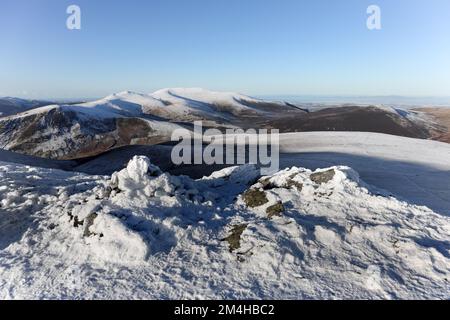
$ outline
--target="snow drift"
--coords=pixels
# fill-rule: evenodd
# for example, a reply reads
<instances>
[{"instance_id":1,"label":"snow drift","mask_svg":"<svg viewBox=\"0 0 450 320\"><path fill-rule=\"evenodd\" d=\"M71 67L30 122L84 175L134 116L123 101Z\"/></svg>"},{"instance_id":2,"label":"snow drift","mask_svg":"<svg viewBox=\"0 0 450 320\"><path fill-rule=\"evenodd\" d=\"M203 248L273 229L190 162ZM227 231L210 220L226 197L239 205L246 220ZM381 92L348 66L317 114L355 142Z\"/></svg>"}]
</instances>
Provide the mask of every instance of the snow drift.
<instances>
[{"instance_id":1,"label":"snow drift","mask_svg":"<svg viewBox=\"0 0 450 320\"><path fill-rule=\"evenodd\" d=\"M408 204L364 183L353 169L338 166L314 171L293 167L267 177L259 177L257 167L249 166L228 168L198 180L164 173L144 157L134 157L125 169L108 176L93 176L5 163L0 163L0 298L221 298L403 298L449 298L450 254L450 218L439 215L427 208Z\"/></svg>"}]
</instances>

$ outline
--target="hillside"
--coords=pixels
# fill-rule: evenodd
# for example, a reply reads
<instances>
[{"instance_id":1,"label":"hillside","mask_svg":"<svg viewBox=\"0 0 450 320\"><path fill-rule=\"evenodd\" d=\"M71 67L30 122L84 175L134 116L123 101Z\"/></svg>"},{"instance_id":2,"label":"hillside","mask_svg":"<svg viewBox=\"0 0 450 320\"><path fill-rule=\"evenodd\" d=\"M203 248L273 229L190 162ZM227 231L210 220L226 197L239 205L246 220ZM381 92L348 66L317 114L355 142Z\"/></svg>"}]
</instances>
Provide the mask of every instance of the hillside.
<instances>
[{"instance_id":1,"label":"hillside","mask_svg":"<svg viewBox=\"0 0 450 320\"><path fill-rule=\"evenodd\" d=\"M95 156L120 147L137 144L150 145L168 142L174 129L182 127L190 128L194 120L202 120L205 127L228 128L274 128L284 132L327 131L353 131L376 132L423 139L440 138L435 134L438 129L433 121L429 120L420 112L381 106L361 106L329 108L312 111L286 102L266 101L249 97L238 93L208 91L203 89L190 89L177 88L160 90L150 94L140 94L127 91L114 94L99 100L77 104L51 105L0 118L0 148L24 154L52 159L69 160Z\"/></svg>"},{"instance_id":2,"label":"hillside","mask_svg":"<svg viewBox=\"0 0 450 320\"><path fill-rule=\"evenodd\" d=\"M30 100L23 99L10 97L0 97L0 117L8 116L20 113L36 108L51 104L51 103L46 101Z\"/></svg>"},{"instance_id":3,"label":"hillside","mask_svg":"<svg viewBox=\"0 0 450 320\"><path fill-rule=\"evenodd\" d=\"M218 93L206 91L201 91L202 100L196 101L192 100L188 97L198 93L196 89L183 89L187 97L181 98L176 95L177 90L167 90L159 91L151 95L140 94L127 91L112 95L99 100L80 104L62 105L51 105L34 109L12 116L0 118L0 148L30 155L61 160L94 156L118 147L135 144L157 144L163 142L170 141L171 133L177 128L181 127L175 123L183 123L195 120L204 120L207 124L215 126L229 125L240 120L240 115L246 114L250 116L261 113L268 114L263 109L268 108L267 104L244 96L230 93ZM280 108L294 109L285 105L276 105Z\"/></svg>"}]
</instances>

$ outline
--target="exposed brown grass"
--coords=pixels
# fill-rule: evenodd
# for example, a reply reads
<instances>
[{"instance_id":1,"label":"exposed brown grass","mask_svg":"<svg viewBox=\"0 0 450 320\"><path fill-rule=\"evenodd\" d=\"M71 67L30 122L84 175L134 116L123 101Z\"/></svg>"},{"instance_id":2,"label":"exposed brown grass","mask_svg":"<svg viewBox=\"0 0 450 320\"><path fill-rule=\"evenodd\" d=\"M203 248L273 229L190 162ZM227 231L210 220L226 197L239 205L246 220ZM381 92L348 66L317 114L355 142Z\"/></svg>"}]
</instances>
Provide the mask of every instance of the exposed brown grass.
<instances>
[{"instance_id":1,"label":"exposed brown grass","mask_svg":"<svg viewBox=\"0 0 450 320\"><path fill-rule=\"evenodd\" d=\"M433 132L432 140L437 140L443 142L450 143L450 108L421 108L415 110L423 112L428 115L440 126L442 130L437 130Z\"/></svg>"}]
</instances>

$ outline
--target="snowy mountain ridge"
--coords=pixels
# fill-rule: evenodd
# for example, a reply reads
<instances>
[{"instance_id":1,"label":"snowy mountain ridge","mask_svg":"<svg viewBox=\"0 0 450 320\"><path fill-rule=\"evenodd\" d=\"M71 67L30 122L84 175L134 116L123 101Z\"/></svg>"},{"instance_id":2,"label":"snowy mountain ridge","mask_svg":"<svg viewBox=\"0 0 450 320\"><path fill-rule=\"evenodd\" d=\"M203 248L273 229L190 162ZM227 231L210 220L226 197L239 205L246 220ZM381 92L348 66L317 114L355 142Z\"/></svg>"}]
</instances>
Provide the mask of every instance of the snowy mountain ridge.
<instances>
[{"instance_id":1,"label":"snowy mountain ridge","mask_svg":"<svg viewBox=\"0 0 450 320\"><path fill-rule=\"evenodd\" d=\"M260 103L264 101L256 99L244 95L231 92L216 92L198 88L168 88L162 89L150 94L143 94L130 91L124 91L110 95L101 99L85 103L65 105L54 105L42 108L38 108L19 115L18 116L23 117L32 114L36 114L49 111L49 109L58 108L69 111L75 111L99 117L110 117L119 115L128 116L136 116L152 112L163 113L167 115L171 112L177 114L181 114L189 111L194 114L196 113L216 117L217 110L213 107L222 105L229 107L230 113L237 113L245 111L259 112L261 111L247 106L243 103Z\"/></svg>"},{"instance_id":2,"label":"snowy mountain ridge","mask_svg":"<svg viewBox=\"0 0 450 320\"><path fill-rule=\"evenodd\" d=\"M170 141L170 137L173 130L180 127L176 122L189 123L196 120L203 120L206 124L214 126L228 126L244 117L271 112L275 114L278 109L293 109L283 104L269 104L241 95L230 93L220 93L197 89L167 89L158 91L150 95L134 93L129 91L117 93L96 101L74 104L51 105L0 118L0 148L41 157L64 160L98 155L111 149L130 144L153 144Z\"/></svg>"},{"instance_id":3,"label":"snowy mountain ridge","mask_svg":"<svg viewBox=\"0 0 450 320\"><path fill-rule=\"evenodd\" d=\"M231 92L216 92L198 88L172 88L159 90L151 94L142 94L129 91L120 92L95 101L75 104L48 105L5 117L0 117L0 148L29 155L60 160L70 160L95 156L119 147L137 144L153 144L169 142L173 129L191 126L193 121L203 121L204 127L229 128L278 129L282 132L313 131L361 131L378 132L410 137L426 139L436 136L432 131L437 129L433 123L416 112L377 106L369 107L348 107L329 109L312 112L288 103L262 100Z\"/></svg>"}]
</instances>

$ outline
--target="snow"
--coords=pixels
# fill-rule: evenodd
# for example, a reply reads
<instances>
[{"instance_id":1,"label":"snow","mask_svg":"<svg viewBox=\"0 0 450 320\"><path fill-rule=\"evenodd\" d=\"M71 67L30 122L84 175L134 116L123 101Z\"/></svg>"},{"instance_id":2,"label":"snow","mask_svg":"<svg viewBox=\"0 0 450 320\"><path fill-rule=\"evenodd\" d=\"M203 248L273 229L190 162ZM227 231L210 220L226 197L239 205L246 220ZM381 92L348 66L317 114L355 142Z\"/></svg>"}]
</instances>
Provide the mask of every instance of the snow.
<instances>
[{"instance_id":1,"label":"snow","mask_svg":"<svg viewBox=\"0 0 450 320\"><path fill-rule=\"evenodd\" d=\"M408 138L376 133L348 132L305 132L303 133L289 133L280 135L280 165L284 167L299 165L314 169L321 167L345 164L358 171L365 181L380 188L387 190L393 194L412 203L428 206L436 212L450 216L450 152L450 144L434 141Z\"/></svg>"},{"instance_id":2,"label":"snow","mask_svg":"<svg viewBox=\"0 0 450 320\"><path fill-rule=\"evenodd\" d=\"M199 88L168 88L159 90L153 93L152 96L160 99L169 101L175 104L180 103L191 104L193 103L198 106L201 106L205 104L210 105L219 104L232 106L234 108L239 111L252 109L242 104L241 101L254 102L262 102L262 100L249 97L238 93L230 92L217 92Z\"/></svg>"},{"instance_id":3,"label":"snow","mask_svg":"<svg viewBox=\"0 0 450 320\"><path fill-rule=\"evenodd\" d=\"M281 170L270 176L260 178L258 168L253 165L227 168L197 180L164 172L145 156L134 156L126 167L108 176L90 175L53 169L70 169L75 163L46 160L0 150L0 299L115 299L195 299L199 298L276 299L366 299L450 299L450 144L363 132L307 132L280 134ZM215 116L224 118L251 108L240 102L258 103L254 99L234 93L220 93L197 89L164 89L148 95L124 91L93 102L74 105L54 105L29 111L16 117L46 112L55 108L76 112L88 118L144 117L149 126L161 133L170 134L178 125L145 117L146 113L173 118ZM37 147L59 151L72 136L67 132ZM248 202L249 190L263 197L263 201L254 207ZM227 111L220 115L215 108L216 104L227 105ZM421 117L416 113L408 111L406 117ZM44 134L52 135L54 127Z\"/></svg>"},{"instance_id":4,"label":"snow","mask_svg":"<svg viewBox=\"0 0 450 320\"><path fill-rule=\"evenodd\" d=\"M279 135L280 147L280 167L301 166L312 169L337 165L346 165L358 171L365 181L379 188L387 190L398 197L415 204L428 206L440 214L450 216L450 152L450 144L436 141L409 138L377 133L361 132L300 132L296 133L284 133ZM236 140L236 134L226 135L225 141L229 143ZM214 136L218 144L224 141L222 137Z\"/></svg>"},{"instance_id":5,"label":"snow","mask_svg":"<svg viewBox=\"0 0 450 320\"><path fill-rule=\"evenodd\" d=\"M77 104L71 104L51 105L34 109L12 116L15 118L46 113L51 110L55 109L59 109L63 111L72 111L89 117L102 118L114 118L128 116L140 116L143 114L142 107L144 105L154 105L160 107L164 105L160 102L148 96L129 92L123 92L121 93L115 94L102 99L89 102Z\"/></svg>"},{"instance_id":6,"label":"snow","mask_svg":"<svg viewBox=\"0 0 450 320\"><path fill-rule=\"evenodd\" d=\"M54 105L38 108L9 117L0 118L0 123L3 133L0 137L0 148L55 159L68 159L79 158L99 154L111 148L151 141L153 143L169 141L173 131L182 127L157 116L145 114L143 110L144 106L139 103L162 103L152 98L137 94L129 93L122 93L101 100L80 104ZM34 130L24 130L31 125L31 122Z\"/></svg>"},{"instance_id":7,"label":"snow","mask_svg":"<svg viewBox=\"0 0 450 320\"><path fill-rule=\"evenodd\" d=\"M165 89L159 90L152 94L142 94L129 91L125 91L117 93L96 101L75 105L67 105L62 108L101 117L105 117L118 114L138 116L144 114L152 114L176 120L183 116L195 118L208 116L213 118L217 118L217 110L213 107L216 105L225 105L230 107L237 112L253 109L243 105L240 101L256 102L260 101L237 93L217 92L210 91L203 89L175 88L173 89Z\"/></svg>"},{"instance_id":8,"label":"snow","mask_svg":"<svg viewBox=\"0 0 450 320\"><path fill-rule=\"evenodd\" d=\"M70 161L59 161L41 158L25 155L5 150L0 149L0 162L7 162L43 168L51 168L65 170L71 170L77 163Z\"/></svg>"},{"instance_id":9,"label":"snow","mask_svg":"<svg viewBox=\"0 0 450 320\"><path fill-rule=\"evenodd\" d=\"M51 110L60 108L60 106L58 105L47 105L49 106L45 106L37 108L36 108L17 114L5 117L1 119L2 121L5 120L18 118L22 118L27 116L45 113L49 112Z\"/></svg>"},{"instance_id":10,"label":"snow","mask_svg":"<svg viewBox=\"0 0 450 320\"><path fill-rule=\"evenodd\" d=\"M450 168L450 145L446 143L435 141L409 138L377 133L355 132L304 132L300 133L286 133L280 135L280 150L282 153L313 152L327 152L342 153L354 155L364 155L374 157L379 157L388 160L393 160L418 163L438 169L447 170Z\"/></svg>"},{"instance_id":11,"label":"snow","mask_svg":"<svg viewBox=\"0 0 450 320\"><path fill-rule=\"evenodd\" d=\"M51 105L34 109L11 116L14 118L20 118L33 115L46 113L54 109L59 109L62 111L71 111L88 118L107 119L121 117L139 117L152 116L174 121L183 121L206 120L223 122L229 120L232 114L235 116L244 111L261 112L261 111L243 104L244 102L251 103L263 102L259 100L241 94L229 92L217 92L196 88L174 88L159 90L151 94L142 94L130 91L125 91L110 95L102 99L78 104L69 104Z\"/></svg>"},{"instance_id":12,"label":"snow","mask_svg":"<svg viewBox=\"0 0 450 320\"><path fill-rule=\"evenodd\" d=\"M92 176L2 162L0 168L0 299L42 298L119 299L204 298L274 298L278 299L323 298L381 298L400 299L449 298L450 254L450 219L427 208L396 199L389 193L364 183L354 169L344 166L335 166L315 171L294 166L280 171L271 176L259 178L257 168L252 165L228 168L198 180L164 173L145 157L135 156L127 167L111 176ZM256 208L247 207L243 193L250 188L264 192L268 202ZM243 226L238 248L232 251L226 239L236 225ZM283 204L284 212L268 219L266 209L278 203Z\"/></svg>"},{"instance_id":13,"label":"snow","mask_svg":"<svg viewBox=\"0 0 450 320\"><path fill-rule=\"evenodd\" d=\"M18 98L10 97L0 97L0 116L7 116L19 113L40 106L50 103L44 101L28 100Z\"/></svg>"}]
</instances>

